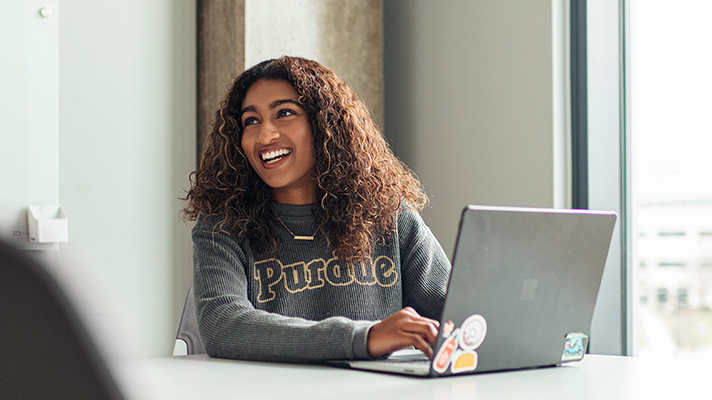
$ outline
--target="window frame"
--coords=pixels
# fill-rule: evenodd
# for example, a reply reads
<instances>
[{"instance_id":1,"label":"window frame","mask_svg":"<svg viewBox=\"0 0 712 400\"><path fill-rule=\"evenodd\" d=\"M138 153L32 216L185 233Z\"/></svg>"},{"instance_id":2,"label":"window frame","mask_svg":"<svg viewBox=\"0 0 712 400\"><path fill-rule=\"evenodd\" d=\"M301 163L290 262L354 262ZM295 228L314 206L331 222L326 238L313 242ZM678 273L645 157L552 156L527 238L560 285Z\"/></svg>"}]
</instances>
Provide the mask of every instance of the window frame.
<instances>
[{"instance_id":1,"label":"window frame","mask_svg":"<svg viewBox=\"0 0 712 400\"><path fill-rule=\"evenodd\" d=\"M591 328L589 352L597 354L632 355L632 283L629 278L632 266L632 254L630 250L632 221L631 217L630 156L629 80L628 55L629 3L624 0L598 0L594 2L583 0L570 0L571 40L572 180L572 207L611 210L618 214L618 220L611 245Z\"/></svg>"}]
</instances>

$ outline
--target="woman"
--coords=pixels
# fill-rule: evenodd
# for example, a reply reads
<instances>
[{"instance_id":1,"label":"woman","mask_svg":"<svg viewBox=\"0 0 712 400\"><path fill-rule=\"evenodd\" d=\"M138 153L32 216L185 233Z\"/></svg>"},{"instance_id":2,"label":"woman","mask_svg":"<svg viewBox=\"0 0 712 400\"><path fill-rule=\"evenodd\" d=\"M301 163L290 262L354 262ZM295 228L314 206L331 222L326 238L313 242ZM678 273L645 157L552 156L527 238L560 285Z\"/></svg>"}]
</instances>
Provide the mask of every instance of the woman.
<instances>
[{"instance_id":1,"label":"woman","mask_svg":"<svg viewBox=\"0 0 712 400\"><path fill-rule=\"evenodd\" d=\"M196 308L202 339L209 356L268 361L315 362L331 359L376 358L411 345L431 356L450 267L444 252L418 214L427 200L420 184L407 167L395 158L362 102L333 72L313 61L300 58L284 57L258 64L237 77L218 110L198 169L194 173L184 212L188 219L198 221L193 231Z\"/></svg>"}]
</instances>

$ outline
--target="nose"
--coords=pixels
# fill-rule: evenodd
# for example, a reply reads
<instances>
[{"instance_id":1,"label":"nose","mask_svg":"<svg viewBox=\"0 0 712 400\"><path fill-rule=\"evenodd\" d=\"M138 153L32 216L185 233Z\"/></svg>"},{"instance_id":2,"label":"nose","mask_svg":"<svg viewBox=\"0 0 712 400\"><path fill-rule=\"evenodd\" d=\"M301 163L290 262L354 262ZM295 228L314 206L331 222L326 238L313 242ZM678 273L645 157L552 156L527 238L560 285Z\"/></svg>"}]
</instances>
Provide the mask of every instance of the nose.
<instances>
[{"instance_id":1,"label":"nose","mask_svg":"<svg viewBox=\"0 0 712 400\"><path fill-rule=\"evenodd\" d=\"M269 122L264 122L261 127L258 139L259 142L266 145L279 138L281 135L279 131L276 126Z\"/></svg>"}]
</instances>

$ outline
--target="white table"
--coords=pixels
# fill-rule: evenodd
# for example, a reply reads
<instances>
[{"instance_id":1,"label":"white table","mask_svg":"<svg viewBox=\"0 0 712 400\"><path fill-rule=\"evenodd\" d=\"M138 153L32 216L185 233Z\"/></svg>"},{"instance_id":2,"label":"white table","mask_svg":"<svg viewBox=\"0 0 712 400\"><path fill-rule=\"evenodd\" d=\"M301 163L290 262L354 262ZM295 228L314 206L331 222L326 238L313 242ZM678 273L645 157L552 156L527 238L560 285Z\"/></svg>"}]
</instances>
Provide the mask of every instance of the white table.
<instances>
[{"instance_id":1,"label":"white table","mask_svg":"<svg viewBox=\"0 0 712 400\"><path fill-rule=\"evenodd\" d=\"M212 359L205 356L193 356L153 358L121 362L119 372L133 388L135 398L180 399L221 399L225 398L254 399L390 399L592 399L682 399L689 398L712 399L712 366L706 361L687 362L680 360L657 360L629 357L587 355L582 362L565 364L559 367L442 378L419 378L343 369L317 365L281 364Z\"/></svg>"}]
</instances>

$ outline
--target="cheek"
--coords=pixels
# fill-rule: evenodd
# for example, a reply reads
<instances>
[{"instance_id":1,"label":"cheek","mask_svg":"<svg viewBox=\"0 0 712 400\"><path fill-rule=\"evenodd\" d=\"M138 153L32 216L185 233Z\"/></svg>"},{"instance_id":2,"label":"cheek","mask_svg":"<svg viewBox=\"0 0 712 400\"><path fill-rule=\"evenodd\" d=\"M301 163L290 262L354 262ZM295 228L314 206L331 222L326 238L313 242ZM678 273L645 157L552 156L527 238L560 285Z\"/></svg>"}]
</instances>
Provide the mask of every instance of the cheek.
<instances>
[{"instance_id":1,"label":"cheek","mask_svg":"<svg viewBox=\"0 0 712 400\"><path fill-rule=\"evenodd\" d=\"M305 151L302 152L301 157L305 165L309 169L314 169L316 165L316 157L315 150L312 143L310 142L305 142L303 147L302 147Z\"/></svg>"},{"instance_id":2,"label":"cheek","mask_svg":"<svg viewBox=\"0 0 712 400\"><path fill-rule=\"evenodd\" d=\"M313 129L312 131L311 124L303 128L302 137L302 144L307 150L310 158L315 158L316 154L314 146Z\"/></svg>"},{"instance_id":3,"label":"cheek","mask_svg":"<svg viewBox=\"0 0 712 400\"><path fill-rule=\"evenodd\" d=\"M243 133L240 138L240 146L244 153L245 151L246 155L248 153L246 136Z\"/></svg>"},{"instance_id":4,"label":"cheek","mask_svg":"<svg viewBox=\"0 0 712 400\"><path fill-rule=\"evenodd\" d=\"M253 152L253 146L250 145L251 141L244 135L243 135L240 142L241 149L244 155L247 159L250 165L254 168L256 167L255 164L256 160L254 159Z\"/></svg>"}]
</instances>

